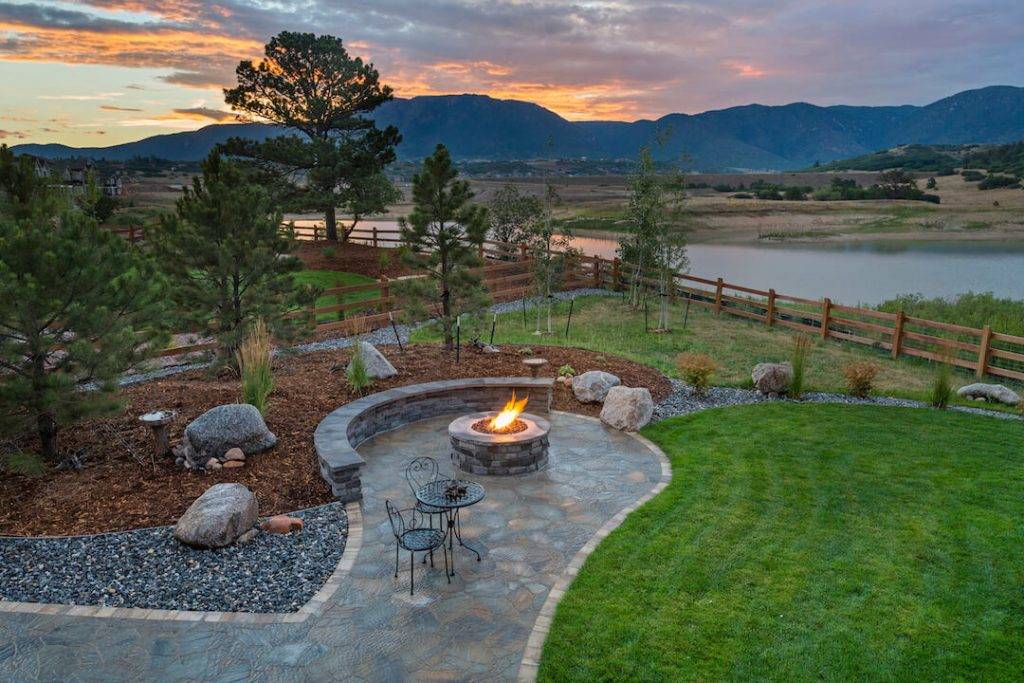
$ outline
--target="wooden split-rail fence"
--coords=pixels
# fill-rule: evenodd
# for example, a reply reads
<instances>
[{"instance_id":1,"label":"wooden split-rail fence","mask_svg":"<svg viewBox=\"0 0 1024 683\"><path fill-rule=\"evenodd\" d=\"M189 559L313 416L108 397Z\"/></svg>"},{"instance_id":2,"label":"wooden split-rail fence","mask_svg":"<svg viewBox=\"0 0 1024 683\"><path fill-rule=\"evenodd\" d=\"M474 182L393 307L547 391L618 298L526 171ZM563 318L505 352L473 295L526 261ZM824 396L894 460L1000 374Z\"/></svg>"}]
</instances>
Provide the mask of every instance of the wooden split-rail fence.
<instances>
[{"instance_id":1,"label":"wooden split-rail fence","mask_svg":"<svg viewBox=\"0 0 1024 683\"><path fill-rule=\"evenodd\" d=\"M972 371L979 378L986 375L1024 381L1024 337L998 332L987 326L980 329L905 315L837 304L826 298L814 300L714 279L673 272L665 295L674 301L687 300L692 305L774 327L781 327L816 336L867 346L888 353L892 358L911 357L952 365ZM401 312L391 291L393 281L383 276L378 282L324 290L320 296L336 296L340 302L291 314L296 316L309 315L314 322L331 313L338 317L315 325L316 332L361 333L387 324ZM480 257L487 260L485 266L477 269L496 303L530 295L533 276L524 246L489 240L478 247ZM635 283L647 290L661 292L660 280L646 275L636 280L637 266L617 259L592 256L574 258L566 269L561 289L592 287L624 291ZM348 240L378 248L395 248L402 244L399 230L374 227L353 229ZM326 239L325 227L294 227L298 239L318 242ZM169 356L214 348L213 342L165 349L160 355ZM133 242L144 239L140 229L128 228L118 230Z\"/></svg>"}]
</instances>

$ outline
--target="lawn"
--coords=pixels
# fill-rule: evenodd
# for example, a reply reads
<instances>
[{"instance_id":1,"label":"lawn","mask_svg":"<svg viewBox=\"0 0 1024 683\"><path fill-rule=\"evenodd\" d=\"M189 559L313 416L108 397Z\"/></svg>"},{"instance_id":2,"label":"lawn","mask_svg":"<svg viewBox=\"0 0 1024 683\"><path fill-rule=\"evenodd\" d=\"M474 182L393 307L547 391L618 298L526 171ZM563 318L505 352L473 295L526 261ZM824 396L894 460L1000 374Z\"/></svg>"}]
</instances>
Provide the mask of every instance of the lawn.
<instances>
[{"instance_id":1,"label":"lawn","mask_svg":"<svg viewBox=\"0 0 1024 683\"><path fill-rule=\"evenodd\" d=\"M704 412L648 426L644 434L662 447L673 464L673 479L667 490L629 517L589 558L559 605L543 651L541 681L586 680L1018 680L1024 665L1024 529L1019 521L1024 517L1024 424L927 410L821 405L765 404Z\"/></svg>"},{"instance_id":2,"label":"lawn","mask_svg":"<svg viewBox=\"0 0 1024 683\"><path fill-rule=\"evenodd\" d=\"M725 314L717 315L700 306L691 306L688 317L683 303L673 305L670 317L673 332L666 334L645 333L644 312L632 310L617 298L587 297L576 300L568 339L564 336L569 302L557 302L553 324L554 336L534 336L535 316L528 310L525 327L521 310L499 315L494 339L496 343L569 345L620 355L659 369L671 377L678 377L674 361L679 353L689 351L708 353L721 368L712 382L717 385L750 386L750 371L757 363L789 360L792 350L793 332L784 328L771 328ZM893 361L889 355L864 347L832 340L822 341L815 337L807 365L805 390L846 391L842 368L849 362L871 360L883 368L877 379L877 393L927 400L935 369L928 363L908 358ZM415 341L437 341L440 336L435 326L417 330L412 336ZM968 372L955 372L952 379L957 387L975 381ZM488 318L484 324L485 340L489 334L490 322ZM656 322L656 312L650 311L650 327Z\"/></svg>"},{"instance_id":3,"label":"lawn","mask_svg":"<svg viewBox=\"0 0 1024 683\"><path fill-rule=\"evenodd\" d=\"M311 285L322 290L355 285L370 284L378 281L373 278L354 273L326 270L307 270L298 271L294 277L296 282L305 285ZM322 307L337 304L379 298L380 294L379 288L361 292L357 292L341 295L321 296L317 298L316 307ZM318 314L317 322L325 322L339 319L339 313L332 312Z\"/></svg>"}]
</instances>

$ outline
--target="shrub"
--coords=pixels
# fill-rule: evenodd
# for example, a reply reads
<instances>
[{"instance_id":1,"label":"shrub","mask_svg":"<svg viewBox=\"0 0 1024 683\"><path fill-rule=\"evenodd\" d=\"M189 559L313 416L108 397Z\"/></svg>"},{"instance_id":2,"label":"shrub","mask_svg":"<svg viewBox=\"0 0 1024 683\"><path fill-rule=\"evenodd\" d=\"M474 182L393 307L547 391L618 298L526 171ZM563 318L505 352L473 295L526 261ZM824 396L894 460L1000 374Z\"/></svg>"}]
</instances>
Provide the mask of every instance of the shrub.
<instances>
[{"instance_id":1,"label":"shrub","mask_svg":"<svg viewBox=\"0 0 1024 683\"><path fill-rule=\"evenodd\" d=\"M348 384L355 394L360 394L373 385L373 380L369 375L362 355L357 350L354 354L346 372Z\"/></svg>"},{"instance_id":2,"label":"shrub","mask_svg":"<svg viewBox=\"0 0 1024 683\"><path fill-rule=\"evenodd\" d=\"M847 381L848 388L851 395L861 398L867 397L874 388L874 381L880 371L880 367L874 363L868 362L853 362L846 365L842 371Z\"/></svg>"},{"instance_id":3,"label":"shrub","mask_svg":"<svg viewBox=\"0 0 1024 683\"><path fill-rule=\"evenodd\" d=\"M336 248L330 246L322 249L322 255L326 258L333 258L336 254Z\"/></svg>"},{"instance_id":4,"label":"shrub","mask_svg":"<svg viewBox=\"0 0 1024 683\"><path fill-rule=\"evenodd\" d=\"M951 360L945 357L944 360L937 365L935 377L933 382L930 401L932 406L939 409L943 409L947 408L953 393L951 378L952 369L950 364L945 360Z\"/></svg>"},{"instance_id":5,"label":"shrub","mask_svg":"<svg viewBox=\"0 0 1024 683\"><path fill-rule=\"evenodd\" d=\"M1019 188L1021 184L1019 179L1015 177L1006 175L990 175L978 184L978 190L987 190L1001 188Z\"/></svg>"},{"instance_id":6,"label":"shrub","mask_svg":"<svg viewBox=\"0 0 1024 683\"><path fill-rule=\"evenodd\" d=\"M272 361L270 336L266 326L262 319L257 319L239 348L236 357L241 378L243 401L254 406L265 416L268 405L268 398L274 387L271 365Z\"/></svg>"},{"instance_id":7,"label":"shrub","mask_svg":"<svg viewBox=\"0 0 1024 683\"><path fill-rule=\"evenodd\" d=\"M805 369L806 359L809 353L812 341L809 335L799 333L793 337L793 350L791 362L793 369L793 378L788 392L791 398L798 398L802 395L805 376Z\"/></svg>"},{"instance_id":8,"label":"shrub","mask_svg":"<svg viewBox=\"0 0 1024 683\"><path fill-rule=\"evenodd\" d=\"M711 379L717 369L717 363L706 354L694 353L683 353L677 357L677 367L683 380L692 386L696 394L703 395L710 386Z\"/></svg>"},{"instance_id":9,"label":"shrub","mask_svg":"<svg viewBox=\"0 0 1024 683\"><path fill-rule=\"evenodd\" d=\"M964 180L968 182L977 182L985 179L985 175L979 171L975 170L970 170L969 169L961 171L961 175Z\"/></svg>"},{"instance_id":10,"label":"shrub","mask_svg":"<svg viewBox=\"0 0 1024 683\"><path fill-rule=\"evenodd\" d=\"M934 189L937 187L937 183L935 178L930 176L926 184L926 189Z\"/></svg>"},{"instance_id":11,"label":"shrub","mask_svg":"<svg viewBox=\"0 0 1024 683\"><path fill-rule=\"evenodd\" d=\"M573 377L577 374L575 370L570 364L565 364L560 366L558 370L558 375L561 377Z\"/></svg>"}]
</instances>

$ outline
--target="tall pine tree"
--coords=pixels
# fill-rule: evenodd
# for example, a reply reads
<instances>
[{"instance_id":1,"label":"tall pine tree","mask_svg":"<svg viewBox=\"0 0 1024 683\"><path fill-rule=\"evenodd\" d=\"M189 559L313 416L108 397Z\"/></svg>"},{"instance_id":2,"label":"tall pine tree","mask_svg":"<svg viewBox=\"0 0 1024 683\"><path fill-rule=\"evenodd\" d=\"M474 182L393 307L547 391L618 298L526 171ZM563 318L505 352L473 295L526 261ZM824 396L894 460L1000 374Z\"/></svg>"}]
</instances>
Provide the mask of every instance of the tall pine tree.
<instances>
[{"instance_id":1,"label":"tall pine tree","mask_svg":"<svg viewBox=\"0 0 1024 683\"><path fill-rule=\"evenodd\" d=\"M164 343L164 308L161 283L150 262L118 236L99 227L94 219L76 209L44 179L37 177L33 163L26 157L17 158L5 147L0 147L0 299L0 414L6 430L17 431L33 427L38 433L42 454L52 459L59 454L59 429L85 417L111 411L119 405L115 395L117 377Z\"/></svg>"},{"instance_id":2,"label":"tall pine tree","mask_svg":"<svg viewBox=\"0 0 1024 683\"><path fill-rule=\"evenodd\" d=\"M181 322L204 334L217 337L221 361L231 363L247 329L256 320L262 318L276 337L288 339L305 326L305 317L286 315L313 302L315 291L295 285L293 274L302 267L300 260L294 256L295 238L290 228L281 226L281 213L274 208L267 192L260 186L250 182L239 166L213 153L204 161L202 177L197 177L176 204L176 215L166 216L149 240L170 282L169 296L175 304Z\"/></svg>"},{"instance_id":3,"label":"tall pine tree","mask_svg":"<svg viewBox=\"0 0 1024 683\"><path fill-rule=\"evenodd\" d=\"M441 324L446 348L453 346L455 321L460 314L477 312L487 305L489 297L479 275L470 269L479 263L477 252L487 233L486 209L470 203L474 195L467 181L459 181L449 153L444 145L439 144L433 154L424 160L422 168L413 178L413 209L407 218L400 218L401 237L407 246L404 256L407 261L424 271L426 277L399 281L396 287L410 315L418 320L432 314Z\"/></svg>"}]
</instances>

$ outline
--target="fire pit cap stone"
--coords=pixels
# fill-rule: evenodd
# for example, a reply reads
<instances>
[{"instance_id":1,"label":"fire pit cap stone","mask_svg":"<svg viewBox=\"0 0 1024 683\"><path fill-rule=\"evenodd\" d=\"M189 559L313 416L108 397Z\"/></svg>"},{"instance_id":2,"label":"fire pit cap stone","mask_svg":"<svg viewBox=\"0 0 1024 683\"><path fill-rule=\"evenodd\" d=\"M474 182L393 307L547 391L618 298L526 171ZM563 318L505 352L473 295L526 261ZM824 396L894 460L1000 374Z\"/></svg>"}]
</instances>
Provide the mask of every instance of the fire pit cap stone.
<instances>
[{"instance_id":1,"label":"fire pit cap stone","mask_svg":"<svg viewBox=\"0 0 1024 683\"><path fill-rule=\"evenodd\" d=\"M492 418L496 415L498 411L483 411L464 415L453 420L449 425L449 435L461 441L479 444L495 445L519 443L536 439L545 435L550 431L551 426L549 421L537 415L525 412L521 413L517 418L526 423L527 428L521 431L508 433L485 433L473 429L473 424L481 420Z\"/></svg>"}]
</instances>

